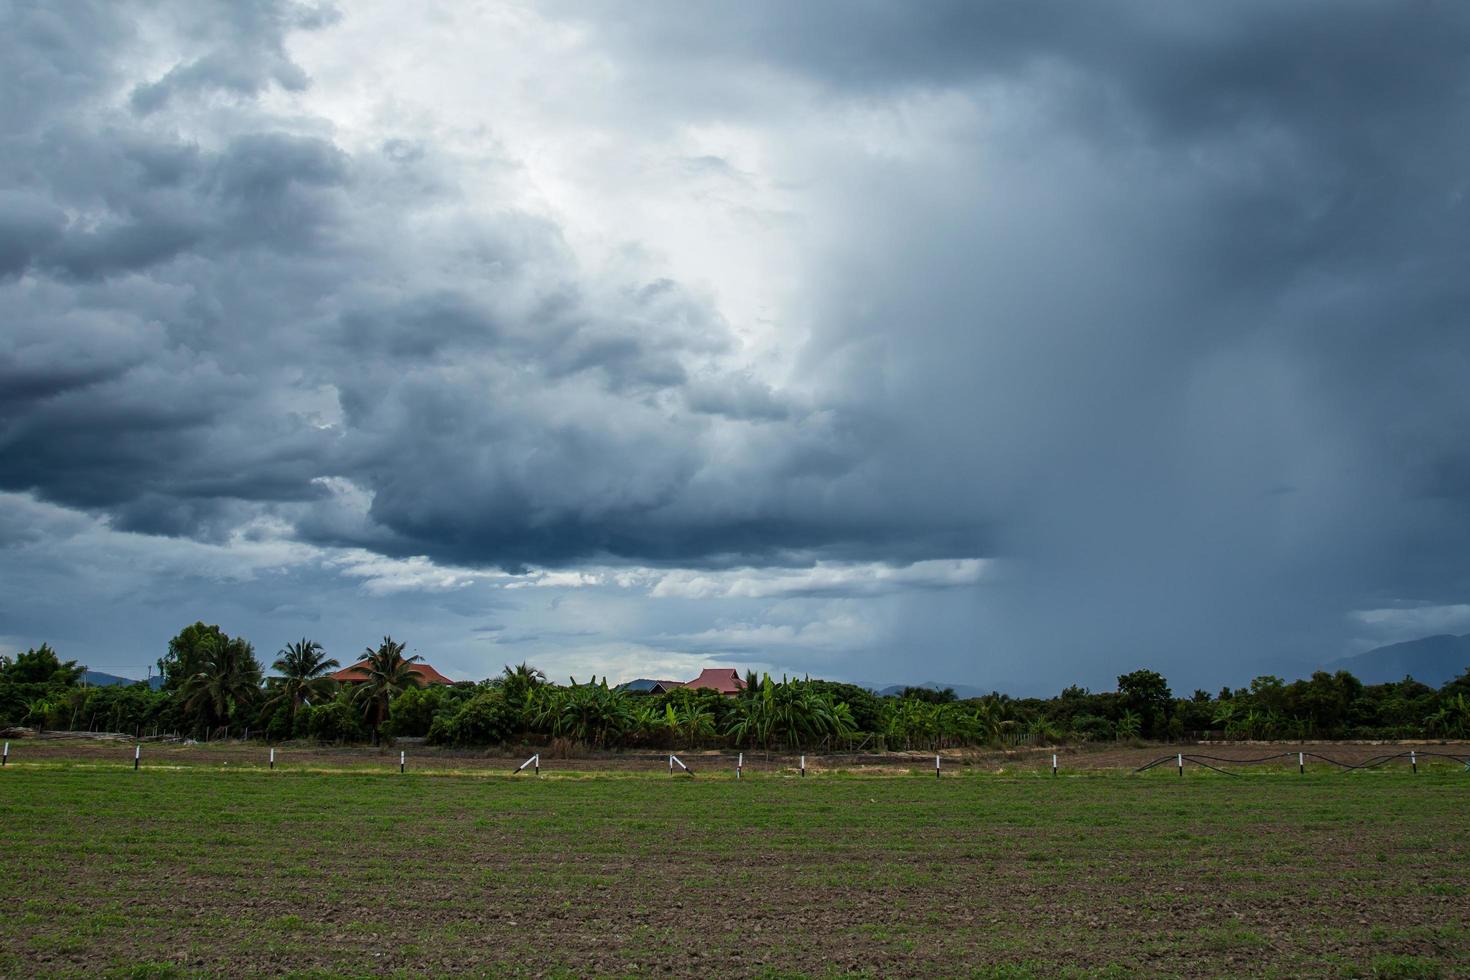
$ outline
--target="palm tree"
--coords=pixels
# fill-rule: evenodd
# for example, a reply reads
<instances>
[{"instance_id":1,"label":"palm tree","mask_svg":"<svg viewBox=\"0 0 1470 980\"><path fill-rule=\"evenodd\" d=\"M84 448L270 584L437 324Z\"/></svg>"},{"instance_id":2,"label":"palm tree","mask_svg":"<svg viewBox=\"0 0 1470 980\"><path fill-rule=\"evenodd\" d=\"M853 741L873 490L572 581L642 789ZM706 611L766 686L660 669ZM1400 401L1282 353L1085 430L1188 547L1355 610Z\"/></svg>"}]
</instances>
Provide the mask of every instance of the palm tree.
<instances>
[{"instance_id":1,"label":"palm tree","mask_svg":"<svg viewBox=\"0 0 1470 980\"><path fill-rule=\"evenodd\" d=\"M707 708L695 701L689 700L674 715L675 728L688 739L690 750L695 749L700 739L711 737L715 734L715 721L713 713ZM669 709L674 710L671 703Z\"/></svg>"},{"instance_id":2,"label":"palm tree","mask_svg":"<svg viewBox=\"0 0 1470 980\"><path fill-rule=\"evenodd\" d=\"M810 682L784 679L778 684L764 674L755 695L738 698L723 733L738 745L763 746L768 750L776 740L793 749L849 737L857 728L850 706L824 692L814 689ZM707 722L680 715L677 727L693 744L699 739L712 734L713 717Z\"/></svg>"},{"instance_id":3,"label":"palm tree","mask_svg":"<svg viewBox=\"0 0 1470 980\"><path fill-rule=\"evenodd\" d=\"M644 699L630 709L629 733L640 741L659 741L664 728L666 715Z\"/></svg>"},{"instance_id":4,"label":"palm tree","mask_svg":"<svg viewBox=\"0 0 1470 980\"><path fill-rule=\"evenodd\" d=\"M1129 710L1125 710L1116 725L1116 736L1118 740L1122 740L1138 738L1141 732L1141 719L1137 714Z\"/></svg>"},{"instance_id":5,"label":"palm tree","mask_svg":"<svg viewBox=\"0 0 1470 980\"><path fill-rule=\"evenodd\" d=\"M22 716L22 721L35 720L38 734L44 731L48 715L54 710L54 705L43 697L28 703L26 714Z\"/></svg>"},{"instance_id":6,"label":"palm tree","mask_svg":"<svg viewBox=\"0 0 1470 980\"><path fill-rule=\"evenodd\" d=\"M746 672L744 685L740 692L741 697L749 699L756 697L760 694L761 688L761 679L754 671L748 670Z\"/></svg>"},{"instance_id":7,"label":"palm tree","mask_svg":"<svg viewBox=\"0 0 1470 980\"><path fill-rule=\"evenodd\" d=\"M335 687L335 682L326 674L340 666L336 659L327 659L321 644L303 637L300 641L287 644L279 653L271 668L281 675L270 679L267 699L263 707L266 711L273 711L284 704L287 712L287 733L293 732L295 715L301 703L314 703L329 699Z\"/></svg>"},{"instance_id":8,"label":"palm tree","mask_svg":"<svg viewBox=\"0 0 1470 980\"><path fill-rule=\"evenodd\" d=\"M261 668L249 643L240 637L231 638L220 635L207 637L201 645L198 670L185 678L180 690L185 712L196 717L207 731L229 722L235 707L252 703L260 693Z\"/></svg>"},{"instance_id":9,"label":"palm tree","mask_svg":"<svg viewBox=\"0 0 1470 980\"><path fill-rule=\"evenodd\" d=\"M1055 744L1063 739L1061 727L1051 719L1041 717L1032 722L1028 732L1029 738L1036 744Z\"/></svg>"},{"instance_id":10,"label":"palm tree","mask_svg":"<svg viewBox=\"0 0 1470 980\"><path fill-rule=\"evenodd\" d=\"M418 655L406 658L402 655L406 646L386 636L376 650L370 647L365 650L366 659L359 668L367 675L353 694L354 701L363 707L364 719L372 728L374 745L379 745L381 724L386 720L392 699L410 687L423 687L423 676L412 666L423 658Z\"/></svg>"},{"instance_id":11,"label":"palm tree","mask_svg":"<svg viewBox=\"0 0 1470 980\"><path fill-rule=\"evenodd\" d=\"M1009 710L1007 704L999 697L993 694L982 699L977 703L972 716L973 727L978 740L993 746L998 746L1002 744L1006 736L1016 728L1016 720L1007 717Z\"/></svg>"},{"instance_id":12,"label":"palm tree","mask_svg":"<svg viewBox=\"0 0 1470 980\"><path fill-rule=\"evenodd\" d=\"M1452 697L1446 696L1440 708L1424 720L1426 731L1445 737L1461 737L1470 731L1470 702L1463 691Z\"/></svg>"},{"instance_id":13,"label":"palm tree","mask_svg":"<svg viewBox=\"0 0 1470 980\"><path fill-rule=\"evenodd\" d=\"M514 667L506 664L499 681L507 701L518 706L524 704L527 692L547 684L547 677L542 671L524 662Z\"/></svg>"},{"instance_id":14,"label":"palm tree","mask_svg":"<svg viewBox=\"0 0 1470 980\"><path fill-rule=\"evenodd\" d=\"M600 747L613 743L633 726L635 718L626 693L609 687L606 676L599 684L594 677L590 683L578 684L573 677L569 688L555 689L555 698L548 699L544 712L545 720L550 722L553 735Z\"/></svg>"},{"instance_id":15,"label":"palm tree","mask_svg":"<svg viewBox=\"0 0 1470 980\"><path fill-rule=\"evenodd\" d=\"M761 746L769 749L774 721L773 689L768 684L754 695L739 698L725 733L737 744L752 747ZM674 730L677 726L670 706L670 728Z\"/></svg>"}]
</instances>

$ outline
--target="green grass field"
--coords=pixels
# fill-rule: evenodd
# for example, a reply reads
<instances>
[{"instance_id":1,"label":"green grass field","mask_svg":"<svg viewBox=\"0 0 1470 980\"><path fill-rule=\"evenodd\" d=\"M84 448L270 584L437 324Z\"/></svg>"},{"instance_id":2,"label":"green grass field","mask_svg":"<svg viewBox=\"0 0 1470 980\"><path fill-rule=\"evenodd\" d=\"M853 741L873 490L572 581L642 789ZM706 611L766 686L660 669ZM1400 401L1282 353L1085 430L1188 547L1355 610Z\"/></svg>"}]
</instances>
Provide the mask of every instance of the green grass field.
<instances>
[{"instance_id":1,"label":"green grass field","mask_svg":"<svg viewBox=\"0 0 1470 980\"><path fill-rule=\"evenodd\" d=\"M1452 770L1225 776L1168 770L1143 775L910 777L831 775L802 779L622 775L521 777L186 768L133 771L121 766L14 764L1 772L0 975L170 976L203 973L588 975L1201 975L1466 976L1470 968L1470 775Z\"/></svg>"}]
</instances>

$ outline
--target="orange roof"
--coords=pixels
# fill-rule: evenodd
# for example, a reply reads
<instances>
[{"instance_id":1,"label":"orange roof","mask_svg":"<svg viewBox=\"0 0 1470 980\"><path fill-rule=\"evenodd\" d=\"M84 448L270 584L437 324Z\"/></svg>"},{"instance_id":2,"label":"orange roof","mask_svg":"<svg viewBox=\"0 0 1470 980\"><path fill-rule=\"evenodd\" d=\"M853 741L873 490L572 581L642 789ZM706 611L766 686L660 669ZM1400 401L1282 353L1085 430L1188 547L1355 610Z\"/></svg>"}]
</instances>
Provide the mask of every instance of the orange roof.
<instances>
[{"instance_id":1,"label":"orange roof","mask_svg":"<svg viewBox=\"0 0 1470 980\"><path fill-rule=\"evenodd\" d=\"M366 666L369 660L364 659L348 667L337 671L330 675L333 680L344 683L359 683L367 680ZM419 675L425 685L437 684L448 685L455 683L427 663L418 662L410 665L411 671Z\"/></svg>"},{"instance_id":2,"label":"orange roof","mask_svg":"<svg viewBox=\"0 0 1470 980\"><path fill-rule=\"evenodd\" d=\"M745 689L745 683L739 676L738 671L732 668L705 668L697 678L683 685L687 689L712 689L726 695L734 695Z\"/></svg>"}]
</instances>

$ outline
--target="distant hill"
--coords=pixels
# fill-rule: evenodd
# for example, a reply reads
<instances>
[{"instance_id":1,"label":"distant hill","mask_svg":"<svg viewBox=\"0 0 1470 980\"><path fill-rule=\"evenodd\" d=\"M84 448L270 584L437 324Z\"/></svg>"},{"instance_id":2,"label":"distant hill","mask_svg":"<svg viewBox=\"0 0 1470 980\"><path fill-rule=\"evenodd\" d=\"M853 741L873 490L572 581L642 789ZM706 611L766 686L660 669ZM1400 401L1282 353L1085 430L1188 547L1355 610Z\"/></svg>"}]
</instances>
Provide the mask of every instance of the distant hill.
<instances>
[{"instance_id":1,"label":"distant hill","mask_svg":"<svg viewBox=\"0 0 1470 980\"><path fill-rule=\"evenodd\" d=\"M1459 636L1444 634L1379 647L1359 655L1335 660L1324 665L1321 669L1331 672L1346 669L1365 684L1377 684L1399 681L1408 676L1433 687L1438 687L1463 673L1470 665L1470 635Z\"/></svg>"},{"instance_id":2,"label":"distant hill","mask_svg":"<svg viewBox=\"0 0 1470 980\"><path fill-rule=\"evenodd\" d=\"M991 694L990 690L960 684L942 684L932 681L919 684L891 685L874 691L878 696L887 697L900 695L906 687L926 688L931 690L940 691L947 689L952 689L958 699L965 699L981 697Z\"/></svg>"},{"instance_id":3,"label":"distant hill","mask_svg":"<svg viewBox=\"0 0 1470 980\"><path fill-rule=\"evenodd\" d=\"M89 669L82 675L81 683L85 685L102 687L111 686L129 686L140 682L136 680Z\"/></svg>"}]
</instances>

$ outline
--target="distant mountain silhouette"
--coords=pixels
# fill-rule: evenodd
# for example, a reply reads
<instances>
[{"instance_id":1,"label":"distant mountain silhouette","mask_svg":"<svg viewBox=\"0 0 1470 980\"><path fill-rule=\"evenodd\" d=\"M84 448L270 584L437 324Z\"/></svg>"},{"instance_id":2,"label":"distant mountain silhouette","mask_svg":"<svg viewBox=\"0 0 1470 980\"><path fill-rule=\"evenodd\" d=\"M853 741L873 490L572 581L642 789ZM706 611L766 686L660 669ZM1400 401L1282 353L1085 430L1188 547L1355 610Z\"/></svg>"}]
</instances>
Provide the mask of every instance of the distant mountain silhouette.
<instances>
[{"instance_id":1,"label":"distant mountain silhouette","mask_svg":"<svg viewBox=\"0 0 1470 980\"><path fill-rule=\"evenodd\" d=\"M129 686L143 682L137 679L127 678L103 672L88 669L82 676L81 683L90 686L102 687L113 686ZM161 677L153 676L148 682L151 690L157 690L162 687L163 681Z\"/></svg>"},{"instance_id":2,"label":"distant mountain silhouette","mask_svg":"<svg viewBox=\"0 0 1470 980\"><path fill-rule=\"evenodd\" d=\"M1463 673L1470 665L1470 635L1459 636L1443 634L1382 646L1358 655L1331 661L1320 668L1329 672L1346 669L1365 684L1376 684L1400 681L1407 675L1431 687L1438 687Z\"/></svg>"},{"instance_id":3,"label":"distant mountain silhouette","mask_svg":"<svg viewBox=\"0 0 1470 980\"><path fill-rule=\"evenodd\" d=\"M952 689L958 699L964 699L982 697L991 693L991 690L960 684L943 684L931 681L919 684L891 685L874 691L879 697L899 696L906 687L925 688L936 691L942 691L946 689Z\"/></svg>"},{"instance_id":4,"label":"distant mountain silhouette","mask_svg":"<svg viewBox=\"0 0 1470 980\"><path fill-rule=\"evenodd\" d=\"M84 685L101 687L112 686L128 686L139 682L136 680L89 669L82 676L81 681Z\"/></svg>"}]
</instances>

